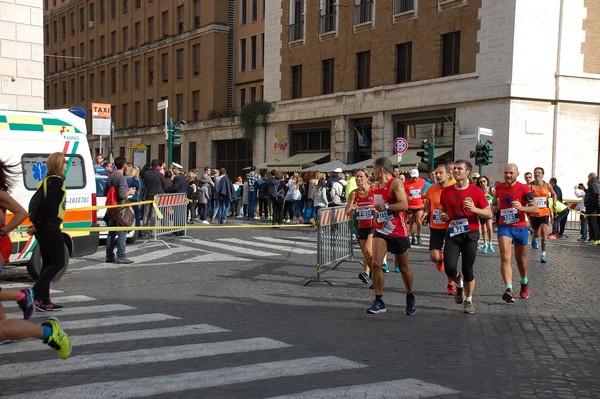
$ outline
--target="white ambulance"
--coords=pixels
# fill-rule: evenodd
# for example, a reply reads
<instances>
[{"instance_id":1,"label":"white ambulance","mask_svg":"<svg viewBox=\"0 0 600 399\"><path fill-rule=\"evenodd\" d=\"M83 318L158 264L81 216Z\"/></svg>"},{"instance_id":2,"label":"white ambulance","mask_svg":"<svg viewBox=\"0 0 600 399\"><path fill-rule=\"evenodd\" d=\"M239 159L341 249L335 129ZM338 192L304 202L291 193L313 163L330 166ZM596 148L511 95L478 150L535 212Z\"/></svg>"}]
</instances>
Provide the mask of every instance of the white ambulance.
<instances>
[{"instance_id":1,"label":"white ambulance","mask_svg":"<svg viewBox=\"0 0 600 399\"><path fill-rule=\"evenodd\" d=\"M96 186L92 160L87 138L87 131L85 121L85 111L81 108L71 108L35 112L0 109L0 157L6 164L19 165L15 170L22 173L14 177L15 183L11 195L27 210L29 201L46 172L46 162L48 155L54 152L63 152L68 160L65 183L67 191L66 210L62 228L75 227L97 227L97 211L80 209L96 205ZM34 279L38 279L42 265L41 258L35 237L26 234L25 229L31 224L27 218L22 225L23 229L16 230L10 233L13 249L9 265L26 266L29 273ZM64 246L67 261L65 266L55 279L59 279L67 269L69 256L80 256L95 253L98 247L98 232L80 231L82 232L63 232ZM13 215L8 211L7 220Z\"/></svg>"}]
</instances>

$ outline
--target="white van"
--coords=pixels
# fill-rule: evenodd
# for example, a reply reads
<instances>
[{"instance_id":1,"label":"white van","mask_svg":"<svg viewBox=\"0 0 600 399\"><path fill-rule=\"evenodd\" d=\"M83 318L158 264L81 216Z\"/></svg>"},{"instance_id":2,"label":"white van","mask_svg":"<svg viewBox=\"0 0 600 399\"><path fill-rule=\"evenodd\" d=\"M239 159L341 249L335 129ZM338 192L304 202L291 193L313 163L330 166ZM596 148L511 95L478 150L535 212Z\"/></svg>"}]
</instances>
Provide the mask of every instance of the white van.
<instances>
[{"instance_id":1,"label":"white van","mask_svg":"<svg viewBox=\"0 0 600 399\"><path fill-rule=\"evenodd\" d=\"M67 191L66 211L62 227L98 227L96 211L79 209L96 205L96 186L91 155L87 139L87 131L85 121L85 112L81 107L35 112L0 109L0 156L6 164L19 165L21 174L16 176L12 196L27 210L29 201L46 172L46 159L52 152L63 152L68 160L65 183ZM13 249L9 264L20 266L25 265L30 275L36 280L40 275L42 263L36 239L26 234L25 230L14 231L10 233ZM95 253L98 247L98 232L80 231L82 232L63 232L65 254L72 256L81 256ZM68 262L55 279L60 278L67 269L69 256L65 256ZM27 218L21 226L30 226L30 222ZM9 212L6 220L10 220L13 215Z\"/></svg>"}]
</instances>

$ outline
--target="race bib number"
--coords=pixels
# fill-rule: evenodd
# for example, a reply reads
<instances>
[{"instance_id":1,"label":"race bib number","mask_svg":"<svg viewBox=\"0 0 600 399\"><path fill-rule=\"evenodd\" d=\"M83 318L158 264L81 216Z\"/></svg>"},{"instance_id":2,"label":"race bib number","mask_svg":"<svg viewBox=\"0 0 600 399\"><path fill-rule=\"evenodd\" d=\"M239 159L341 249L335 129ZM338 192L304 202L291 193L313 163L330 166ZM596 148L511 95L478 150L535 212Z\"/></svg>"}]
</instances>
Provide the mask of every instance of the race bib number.
<instances>
[{"instance_id":1,"label":"race bib number","mask_svg":"<svg viewBox=\"0 0 600 399\"><path fill-rule=\"evenodd\" d=\"M418 189L412 189L410 190L410 194L412 198L419 198L421 197L421 193L420 189L416 188Z\"/></svg>"},{"instance_id":2,"label":"race bib number","mask_svg":"<svg viewBox=\"0 0 600 399\"><path fill-rule=\"evenodd\" d=\"M366 220L373 219L373 217L372 208L367 206L368 207L360 207L356 209L356 216L358 220Z\"/></svg>"},{"instance_id":3,"label":"race bib number","mask_svg":"<svg viewBox=\"0 0 600 399\"><path fill-rule=\"evenodd\" d=\"M519 221L519 217L518 212L515 208L507 208L505 209L501 209L501 217L502 221L506 224L511 224L515 223Z\"/></svg>"},{"instance_id":4,"label":"race bib number","mask_svg":"<svg viewBox=\"0 0 600 399\"><path fill-rule=\"evenodd\" d=\"M449 230L449 236L452 237L469 231L469 225L467 217L462 219L454 220L449 223L448 232Z\"/></svg>"},{"instance_id":5,"label":"race bib number","mask_svg":"<svg viewBox=\"0 0 600 399\"><path fill-rule=\"evenodd\" d=\"M377 221L380 223L384 223L389 221L393 219L393 212L389 211L385 211L377 212Z\"/></svg>"},{"instance_id":6,"label":"race bib number","mask_svg":"<svg viewBox=\"0 0 600 399\"><path fill-rule=\"evenodd\" d=\"M547 207L547 197L535 197L535 200L538 207Z\"/></svg>"},{"instance_id":7,"label":"race bib number","mask_svg":"<svg viewBox=\"0 0 600 399\"><path fill-rule=\"evenodd\" d=\"M433 223L438 224L444 224L444 222L441 218L440 211L440 209L433 209Z\"/></svg>"}]
</instances>

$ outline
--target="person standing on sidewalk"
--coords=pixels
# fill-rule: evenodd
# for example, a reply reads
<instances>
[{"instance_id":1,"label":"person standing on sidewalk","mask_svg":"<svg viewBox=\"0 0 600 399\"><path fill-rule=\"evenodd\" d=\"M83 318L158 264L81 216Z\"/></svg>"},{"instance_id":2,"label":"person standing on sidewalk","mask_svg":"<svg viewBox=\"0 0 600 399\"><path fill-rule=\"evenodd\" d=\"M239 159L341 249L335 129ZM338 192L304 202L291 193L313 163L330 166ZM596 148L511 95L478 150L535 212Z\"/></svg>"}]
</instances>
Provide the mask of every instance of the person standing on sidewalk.
<instances>
[{"instance_id":1,"label":"person standing on sidewalk","mask_svg":"<svg viewBox=\"0 0 600 399\"><path fill-rule=\"evenodd\" d=\"M549 197L556 204L557 196L551 185L543 180L544 174L544 170L541 166L534 169L534 181L530 183L531 190L535 199L538 208L537 212L530 213L530 221L533 231L532 248L537 250L538 246L537 238L541 238L541 247L542 251L540 259L540 263L547 263L548 261L546 250L548 224L552 210L549 205Z\"/></svg>"},{"instance_id":2,"label":"person standing on sidewalk","mask_svg":"<svg viewBox=\"0 0 600 399\"><path fill-rule=\"evenodd\" d=\"M407 194L400 180L392 176L393 168L390 160L386 157L376 158L373 165L376 182L373 189L375 216L375 228L372 245L373 249L372 278L374 288L375 298L371 306L366 311L370 314L384 313L386 309L383 299L384 276L382 268L383 260L388 252L394 254L396 262L401 272L406 291L406 301L405 314L410 316L416 312L416 302L413 285L413 273L408 264L408 250L410 246L405 212L408 208Z\"/></svg>"},{"instance_id":3,"label":"person standing on sidewalk","mask_svg":"<svg viewBox=\"0 0 600 399\"><path fill-rule=\"evenodd\" d=\"M517 178L519 174L517 164L507 164L504 170L504 182L497 184L492 205L494 211L500 210L500 217L498 221L498 239L501 257L501 273L505 288L502 299L508 303L514 303L512 286L512 247L514 246L515 258L521 279L520 297L524 299L529 298L528 262L527 258L528 240L528 231L526 213L539 213L538 202L528 185L518 182Z\"/></svg>"},{"instance_id":4,"label":"person standing on sidewalk","mask_svg":"<svg viewBox=\"0 0 600 399\"><path fill-rule=\"evenodd\" d=\"M43 202L37 211L37 218L34 222L34 226L29 229L30 234L34 233L38 243L42 260L42 269L37 281L33 287L36 310L41 311L62 311L62 306L55 304L50 297L50 283L65 265L65 245L60 227L63 221L66 207L66 191L64 183L67 161L63 153L56 152L49 155L46 164L45 184L46 188Z\"/></svg>"},{"instance_id":5,"label":"person standing on sidewalk","mask_svg":"<svg viewBox=\"0 0 600 399\"><path fill-rule=\"evenodd\" d=\"M600 216L596 216L600 213L600 182L595 173L590 173L588 176L588 188L585 194L584 200L586 211L586 217L588 220L590 241L592 245L600 245Z\"/></svg>"},{"instance_id":6,"label":"person standing on sidewalk","mask_svg":"<svg viewBox=\"0 0 600 399\"><path fill-rule=\"evenodd\" d=\"M444 272L444 242L447 230L447 223L441 219L440 210L440 200L443 189L452 185L448 180L450 172L447 165L439 165L433 172L436 183L430 186L425 194L426 202L426 209L422 216L423 221L429 217L430 235L429 252L430 258L440 272ZM456 287L452 278L448 277L447 290L448 295L456 295Z\"/></svg>"},{"instance_id":7,"label":"person standing on sidewalk","mask_svg":"<svg viewBox=\"0 0 600 399\"><path fill-rule=\"evenodd\" d=\"M474 313L473 296L475 286L474 265L477 253L477 245L479 237L479 217L486 218L492 218L491 209L482 190L470 183L469 176L472 170L471 162L464 160L457 160L454 165L453 174L456 181L455 185L450 186L443 189L440 200L440 215L442 220L448 223L444 249L445 274L454 281L456 285L455 303L463 305L463 312L469 314ZM458 272L458 258L462 253L462 273Z\"/></svg>"}]
</instances>

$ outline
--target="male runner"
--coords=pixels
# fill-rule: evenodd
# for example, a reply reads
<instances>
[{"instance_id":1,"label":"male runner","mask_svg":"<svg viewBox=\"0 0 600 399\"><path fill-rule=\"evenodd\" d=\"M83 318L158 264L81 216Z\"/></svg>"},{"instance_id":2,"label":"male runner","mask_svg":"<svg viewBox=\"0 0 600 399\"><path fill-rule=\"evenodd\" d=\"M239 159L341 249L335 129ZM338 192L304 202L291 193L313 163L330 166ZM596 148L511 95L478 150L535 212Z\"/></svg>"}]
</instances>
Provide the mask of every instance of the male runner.
<instances>
[{"instance_id":1,"label":"male runner","mask_svg":"<svg viewBox=\"0 0 600 399\"><path fill-rule=\"evenodd\" d=\"M421 234L422 226L422 219L421 217L425 206L423 201L422 194L426 181L419 177L419 173L418 169L411 169L410 174L411 178L404 185L405 190L408 197L408 209L406 213L409 219L411 239L411 245L422 244ZM416 242L415 239L415 223L416 225Z\"/></svg>"},{"instance_id":2,"label":"male runner","mask_svg":"<svg viewBox=\"0 0 600 399\"><path fill-rule=\"evenodd\" d=\"M446 275L456 283L457 287L455 297L455 303L464 305L463 312L469 314L475 313L472 299L475 286L475 280L473 269L477 252L477 244L479 237L479 217L492 218L492 213L483 191L469 182L469 176L472 170L471 162L464 160L457 160L454 165L453 174L457 184L443 189L440 200L440 218L448 222L447 234L445 238L444 257ZM462 253L462 275L457 271L458 259Z\"/></svg>"},{"instance_id":3,"label":"male runner","mask_svg":"<svg viewBox=\"0 0 600 399\"><path fill-rule=\"evenodd\" d=\"M493 212L500 211L500 217L498 221L498 239L501 257L501 272L505 288L502 299L508 303L514 303L512 287L512 246L514 246L515 258L521 279L520 297L525 299L529 297L528 280L528 266L527 253L528 229L525 214L539 211L529 185L516 181L519 174L517 164L507 164L504 170L504 183L497 184L492 206Z\"/></svg>"},{"instance_id":4,"label":"male runner","mask_svg":"<svg viewBox=\"0 0 600 399\"><path fill-rule=\"evenodd\" d=\"M431 184L425 194L426 202L426 209L422 216L423 221L429 216L430 235L429 252L431 261L436 264L437 268L440 272L444 271L443 249L446 232L447 223L440 218L440 199L443 188L447 187L451 185L448 181L450 171L448 170L446 165L439 165L432 173L437 184ZM448 295L456 295L456 290L454 281L448 277L447 291Z\"/></svg>"},{"instance_id":5,"label":"male runner","mask_svg":"<svg viewBox=\"0 0 600 399\"><path fill-rule=\"evenodd\" d=\"M375 160L373 165L376 182L373 189L375 205L375 230L372 245L373 249L372 278L375 294L375 299L371 307L367 309L367 313L374 314L386 312L385 305L382 298L383 293L384 277L382 269L383 260L388 251L394 254L396 262L400 270L406 290L406 302L405 315L413 315L416 311L416 303L413 286L413 273L408 264L408 250L410 246L405 216L405 212L408 208L406 193L400 180L392 176L393 171L391 161L384 156Z\"/></svg>"},{"instance_id":6,"label":"male runner","mask_svg":"<svg viewBox=\"0 0 600 399\"><path fill-rule=\"evenodd\" d=\"M537 212L530 213L530 220L533 231L532 248L537 250L538 246L537 238L541 236L541 246L542 252L540 260L541 263L547 263L548 259L546 255L546 247L548 224L551 213L548 198L551 197L554 205L557 200L557 196L551 185L543 180L544 174L544 169L537 166L534 170L534 181L530 185L534 197L538 208Z\"/></svg>"}]
</instances>

